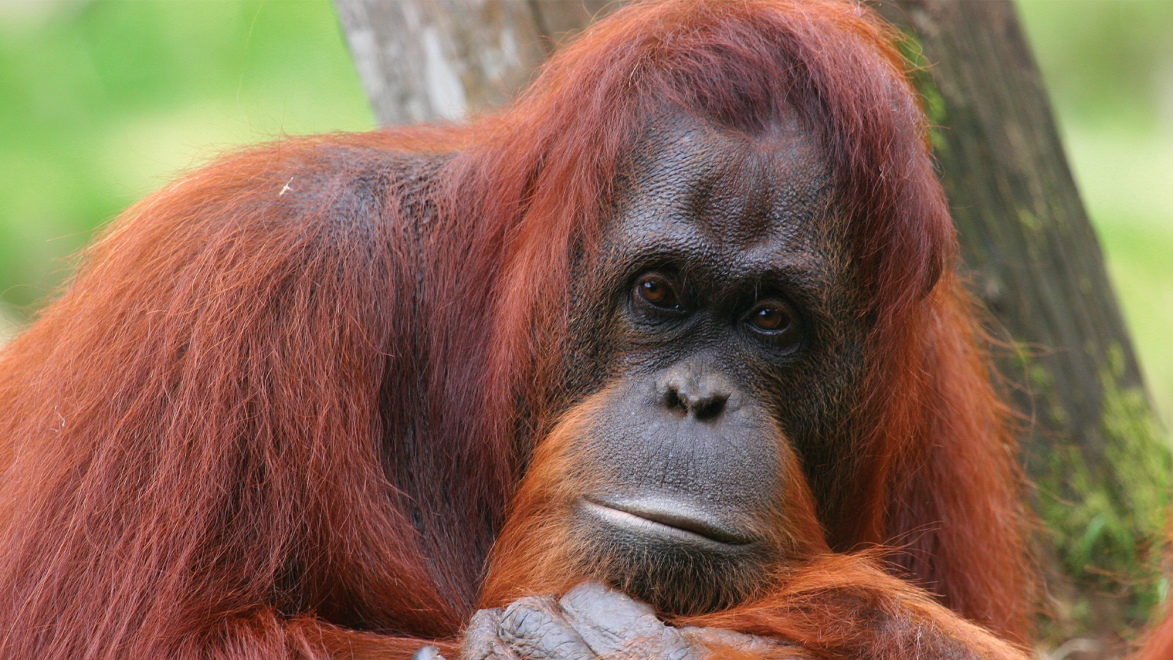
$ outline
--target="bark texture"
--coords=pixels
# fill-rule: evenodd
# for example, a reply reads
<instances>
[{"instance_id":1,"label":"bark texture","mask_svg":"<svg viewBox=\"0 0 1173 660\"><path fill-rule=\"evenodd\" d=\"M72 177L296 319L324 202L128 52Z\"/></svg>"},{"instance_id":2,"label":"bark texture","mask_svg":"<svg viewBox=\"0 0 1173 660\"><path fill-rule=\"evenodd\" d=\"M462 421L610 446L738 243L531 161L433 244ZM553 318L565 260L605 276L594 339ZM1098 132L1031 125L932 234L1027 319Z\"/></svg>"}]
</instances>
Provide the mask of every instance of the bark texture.
<instances>
[{"instance_id":1,"label":"bark texture","mask_svg":"<svg viewBox=\"0 0 1173 660\"><path fill-rule=\"evenodd\" d=\"M614 5L600 0L334 0L357 67L378 121L385 126L457 119L501 105L529 81L531 75L560 40L581 29Z\"/></svg>"},{"instance_id":2,"label":"bark texture","mask_svg":"<svg viewBox=\"0 0 1173 660\"><path fill-rule=\"evenodd\" d=\"M992 315L991 333L1005 346L1000 365L1017 410L1022 414L1022 462L1032 483L1031 502L1041 522L1036 548L1044 576L1042 637L1055 642L1086 636L1080 658L1116 653L1111 646L1143 625L1158 597L1162 533L1170 470L1168 450L1145 390L1130 339L1104 267L1101 252L1068 166L1041 78L1010 1L958 2L954 0L902 0L880 6L883 15L906 32L909 58L921 66L915 75L936 129L932 137L973 285Z\"/></svg>"}]
</instances>

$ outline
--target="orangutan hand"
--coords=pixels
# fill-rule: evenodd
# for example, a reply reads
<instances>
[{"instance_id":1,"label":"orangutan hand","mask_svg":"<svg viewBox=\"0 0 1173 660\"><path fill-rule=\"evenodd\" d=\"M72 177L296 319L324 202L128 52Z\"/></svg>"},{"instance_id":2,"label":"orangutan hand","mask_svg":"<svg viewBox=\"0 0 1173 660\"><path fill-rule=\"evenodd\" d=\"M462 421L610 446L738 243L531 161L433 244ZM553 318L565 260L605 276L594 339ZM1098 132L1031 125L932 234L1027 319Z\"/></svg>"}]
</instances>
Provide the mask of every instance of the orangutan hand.
<instances>
[{"instance_id":1,"label":"orangutan hand","mask_svg":"<svg viewBox=\"0 0 1173 660\"><path fill-rule=\"evenodd\" d=\"M651 607L595 582L583 582L559 599L549 596L523 597L507 607L480 611L474 615L465 634L461 660L628 660L660 659L673 660L700 660L708 655L711 648L731 648L761 657L798 659L807 657L800 649L779 642L723 630L672 627L659 620ZM416 660L434 660L441 657L434 647L427 647L416 654Z\"/></svg>"}]
</instances>

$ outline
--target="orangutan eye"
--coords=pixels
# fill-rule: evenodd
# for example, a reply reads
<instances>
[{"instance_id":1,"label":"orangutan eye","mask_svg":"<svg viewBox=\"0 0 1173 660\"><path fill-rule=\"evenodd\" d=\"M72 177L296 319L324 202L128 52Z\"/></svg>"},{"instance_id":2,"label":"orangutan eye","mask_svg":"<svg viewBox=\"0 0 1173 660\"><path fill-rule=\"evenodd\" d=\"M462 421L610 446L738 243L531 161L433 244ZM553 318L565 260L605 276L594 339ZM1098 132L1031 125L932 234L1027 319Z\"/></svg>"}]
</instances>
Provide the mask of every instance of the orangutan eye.
<instances>
[{"instance_id":1,"label":"orangutan eye","mask_svg":"<svg viewBox=\"0 0 1173 660\"><path fill-rule=\"evenodd\" d=\"M784 330L790 326L791 320L789 312L778 304L765 304L757 307L752 311L749 321L756 329L767 332L775 332Z\"/></svg>"},{"instance_id":2,"label":"orangutan eye","mask_svg":"<svg viewBox=\"0 0 1173 660\"><path fill-rule=\"evenodd\" d=\"M800 333L798 327L797 316L792 308L786 303L775 300L761 301L751 309L749 313L745 316L744 321L752 331L767 336L773 341L788 343L798 340Z\"/></svg>"},{"instance_id":3,"label":"orangutan eye","mask_svg":"<svg viewBox=\"0 0 1173 660\"><path fill-rule=\"evenodd\" d=\"M656 308L667 310L679 310L681 306L680 301L674 286L666 277L658 273L646 273L636 281L633 293L637 301L641 302Z\"/></svg>"}]
</instances>

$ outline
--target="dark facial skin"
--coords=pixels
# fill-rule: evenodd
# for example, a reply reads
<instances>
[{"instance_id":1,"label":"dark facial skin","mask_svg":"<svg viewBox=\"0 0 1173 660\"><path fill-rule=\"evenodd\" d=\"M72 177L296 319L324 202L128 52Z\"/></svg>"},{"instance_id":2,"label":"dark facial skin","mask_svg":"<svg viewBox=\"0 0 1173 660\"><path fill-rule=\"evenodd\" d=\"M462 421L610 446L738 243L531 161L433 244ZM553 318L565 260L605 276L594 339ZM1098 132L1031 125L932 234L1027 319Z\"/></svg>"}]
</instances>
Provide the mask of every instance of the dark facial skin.
<instances>
[{"instance_id":1,"label":"dark facial skin","mask_svg":"<svg viewBox=\"0 0 1173 660\"><path fill-rule=\"evenodd\" d=\"M863 324L855 310L846 248L837 237L832 180L817 140L795 119L752 138L681 116L652 134L634 154L632 173L601 242L606 251L575 282L570 354L567 371L572 389L604 398L572 452L592 468L580 488L573 527L586 561L607 565L611 583L665 611L687 613L729 606L760 588L768 570L785 559L774 529L786 499L785 468L797 459L819 498L824 455L843 439L841 428L851 402L845 396L857 378Z\"/></svg>"}]
</instances>

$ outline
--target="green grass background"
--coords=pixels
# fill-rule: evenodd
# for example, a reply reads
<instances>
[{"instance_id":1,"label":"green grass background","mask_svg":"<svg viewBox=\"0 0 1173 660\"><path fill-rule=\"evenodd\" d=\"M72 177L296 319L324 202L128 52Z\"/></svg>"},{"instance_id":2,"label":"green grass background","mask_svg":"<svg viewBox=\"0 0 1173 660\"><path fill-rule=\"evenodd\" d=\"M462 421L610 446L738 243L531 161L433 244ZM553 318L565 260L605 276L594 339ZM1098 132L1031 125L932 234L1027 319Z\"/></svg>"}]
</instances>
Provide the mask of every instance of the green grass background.
<instances>
[{"instance_id":1,"label":"green grass background","mask_svg":"<svg viewBox=\"0 0 1173 660\"><path fill-rule=\"evenodd\" d=\"M69 256L118 211L181 172L233 146L287 135L372 128L373 122L329 0L0 0L0 334L11 334L69 272ZM1167 425L1173 428L1173 0L1020 0L1021 15L1050 91L1075 174L1097 229L1153 395Z\"/></svg>"}]
</instances>

